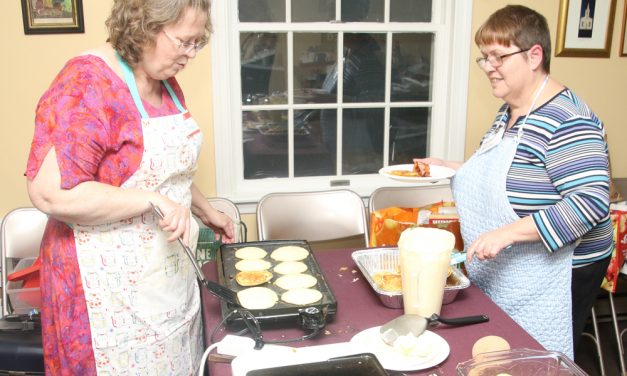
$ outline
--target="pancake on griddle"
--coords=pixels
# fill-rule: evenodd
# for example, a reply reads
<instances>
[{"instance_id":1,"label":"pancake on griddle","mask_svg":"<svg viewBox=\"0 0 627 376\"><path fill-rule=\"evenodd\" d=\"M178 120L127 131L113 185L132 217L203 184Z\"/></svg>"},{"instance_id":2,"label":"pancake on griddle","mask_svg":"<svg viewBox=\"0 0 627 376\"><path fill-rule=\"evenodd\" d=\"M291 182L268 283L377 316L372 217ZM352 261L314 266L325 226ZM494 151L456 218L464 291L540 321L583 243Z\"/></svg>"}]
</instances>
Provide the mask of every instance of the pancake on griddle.
<instances>
[{"instance_id":1,"label":"pancake on griddle","mask_svg":"<svg viewBox=\"0 0 627 376\"><path fill-rule=\"evenodd\" d=\"M245 247L238 249L235 253L235 257L239 259L260 259L264 258L267 254L267 252L261 248L257 247Z\"/></svg>"},{"instance_id":2,"label":"pancake on griddle","mask_svg":"<svg viewBox=\"0 0 627 376\"><path fill-rule=\"evenodd\" d=\"M308 268L306 264L302 262L298 261L286 261L280 263L275 266L273 270L277 273L286 275L287 274L294 274L301 273L305 272Z\"/></svg>"},{"instance_id":3,"label":"pancake on griddle","mask_svg":"<svg viewBox=\"0 0 627 376\"><path fill-rule=\"evenodd\" d=\"M240 303L244 308L251 309L266 309L271 307L275 305L278 300L277 294L272 290L266 287L252 287L239 291L237 294Z\"/></svg>"},{"instance_id":4,"label":"pancake on griddle","mask_svg":"<svg viewBox=\"0 0 627 376\"><path fill-rule=\"evenodd\" d=\"M284 246L276 249L271 253L270 257L277 261L299 261L305 259L309 255L309 251L303 247L297 246Z\"/></svg>"},{"instance_id":5,"label":"pancake on griddle","mask_svg":"<svg viewBox=\"0 0 627 376\"><path fill-rule=\"evenodd\" d=\"M311 304L317 302L321 300L323 296L321 292L315 289L307 288L297 288L288 290L281 295L281 300L288 303L300 306Z\"/></svg>"},{"instance_id":6,"label":"pancake on griddle","mask_svg":"<svg viewBox=\"0 0 627 376\"><path fill-rule=\"evenodd\" d=\"M273 275L270 271L266 270L254 270L252 271L241 271L236 274L235 277L236 282L242 286L254 286L262 284L267 282L272 279Z\"/></svg>"},{"instance_id":7,"label":"pancake on griddle","mask_svg":"<svg viewBox=\"0 0 627 376\"><path fill-rule=\"evenodd\" d=\"M278 278L275 282L277 286L285 290L288 290L298 288L309 288L315 286L317 283L317 279L309 274L298 273L296 274L290 274L284 275Z\"/></svg>"},{"instance_id":8,"label":"pancake on griddle","mask_svg":"<svg viewBox=\"0 0 627 376\"><path fill-rule=\"evenodd\" d=\"M269 269L271 267L271 263L267 261L259 259L246 259L238 261L235 265L235 268L240 271L260 271Z\"/></svg>"}]
</instances>

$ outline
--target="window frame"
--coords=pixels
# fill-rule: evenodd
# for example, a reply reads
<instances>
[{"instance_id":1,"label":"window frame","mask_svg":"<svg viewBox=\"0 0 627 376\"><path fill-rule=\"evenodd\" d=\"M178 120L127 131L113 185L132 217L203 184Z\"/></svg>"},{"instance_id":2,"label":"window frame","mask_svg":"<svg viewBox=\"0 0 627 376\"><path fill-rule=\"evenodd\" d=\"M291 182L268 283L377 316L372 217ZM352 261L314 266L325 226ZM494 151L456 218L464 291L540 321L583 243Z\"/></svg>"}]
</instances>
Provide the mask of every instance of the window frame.
<instances>
[{"instance_id":1,"label":"window frame","mask_svg":"<svg viewBox=\"0 0 627 376\"><path fill-rule=\"evenodd\" d=\"M235 202L242 213L254 213L257 201L265 194L275 191L307 191L337 188L351 189L366 199L374 189L384 186L407 185L375 174L338 177L328 177L270 178L244 181L241 124L241 87L239 65L239 31L266 31L287 32L292 30L289 23L247 23L245 28L236 27L238 1L212 1L212 19L214 31L211 40L212 100L216 182L217 195L228 198ZM354 31L391 33L398 32L434 32L432 102L421 102L431 108L431 124L448 124L448 126L430 128L430 155L452 160L464 160L464 155L470 48L471 42L472 0L433 0L432 23L370 23L346 25L338 22L305 23L296 31L327 32ZM369 103L352 103L344 105L351 108L367 107ZM312 105L291 104L293 110ZM387 146L388 125L385 126L385 142ZM292 35L288 33L288 46L292 41ZM341 185L344 180L349 180L351 185ZM290 13L288 0L285 12ZM386 10L390 0L384 0ZM390 118L387 109L386 119ZM388 160L386 152L384 162Z\"/></svg>"}]
</instances>

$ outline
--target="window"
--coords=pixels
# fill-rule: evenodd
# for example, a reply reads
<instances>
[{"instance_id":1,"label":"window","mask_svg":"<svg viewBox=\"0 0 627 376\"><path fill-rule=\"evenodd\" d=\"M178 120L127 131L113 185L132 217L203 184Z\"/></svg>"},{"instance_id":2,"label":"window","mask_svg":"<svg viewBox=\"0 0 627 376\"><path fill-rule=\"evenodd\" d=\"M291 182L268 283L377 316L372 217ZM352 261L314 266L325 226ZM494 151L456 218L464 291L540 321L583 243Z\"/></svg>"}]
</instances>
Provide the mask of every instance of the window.
<instances>
[{"instance_id":1,"label":"window","mask_svg":"<svg viewBox=\"0 0 627 376\"><path fill-rule=\"evenodd\" d=\"M431 155L463 160L471 12L472 2L448 0L235 0L213 2L212 62L214 127L218 194L235 200L246 213L246 202L252 209L260 197L271 191L321 190L339 186L349 188L366 197L379 186L398 184L378 175L378 169L388 165L410 163L412 158Z\"/></svg>"}]
</instances>

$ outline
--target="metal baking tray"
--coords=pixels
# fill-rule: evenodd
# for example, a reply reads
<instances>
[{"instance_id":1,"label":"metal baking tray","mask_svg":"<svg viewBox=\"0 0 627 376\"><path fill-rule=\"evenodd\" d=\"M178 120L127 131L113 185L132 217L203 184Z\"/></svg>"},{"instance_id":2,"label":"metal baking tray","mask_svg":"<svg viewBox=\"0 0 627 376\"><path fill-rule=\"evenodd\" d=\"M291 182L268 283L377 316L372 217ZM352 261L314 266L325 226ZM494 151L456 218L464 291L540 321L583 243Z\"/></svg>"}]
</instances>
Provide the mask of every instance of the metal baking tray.
<instances>
[{"instance_id":1,"label":"metal baking tray","mask_svg":"<svg viewBox=\"0 0 627 376\"><path fill-rule=\"evenodd\" d=\"M372 276L378 272L397 272L400 261L399 250L396 248L371 248L352 252L352 257L357 266L365 277L384 305L390 308L403 308L402 292L391 292L380 289ZM454 301L460 291L470 286L470 281L458 268L454 267L451 277L452 283L445 287L442 304L449 304Z\"/></svg>"},{"instance_id":2,"label":"metal baking tray","mask_svg":"<svg viewBox=\"0 0 627 376\"><path fill-rule=\"evenodd\" d=\"M322 299L314 304L303 306L298 306L284 302L280 300L271 308L259 310L249 310L261 324L294 322L298 323L303 311L310 307L314 307L321 311L323 317L328 321L337 312L337 300L326 280L308 242L303 240L277 240L273 241L265 241L225 244L221 245L217 258L218 282L236 292L247 288L238 284L234 278L238 271L234 264L241 260L235 257L235 252L239 249L245 247L258 247L264 249L268 254L264 259L272 264L270 271L279 263L269 257L272 251L283 246L299 246L309 250L309 255L306 259L302 260L308 267L307 273L317 278L317 283L313 288L318 289L322 294ZM280 275L275 274L271 280L258 287L267 287L275 291L279 297L286 291L273 284ZM225 318L236 308L221 300L221 307L222 317ZM234 317L226 321L228 325L242 319Z\"/></svg>"}]
</instances>

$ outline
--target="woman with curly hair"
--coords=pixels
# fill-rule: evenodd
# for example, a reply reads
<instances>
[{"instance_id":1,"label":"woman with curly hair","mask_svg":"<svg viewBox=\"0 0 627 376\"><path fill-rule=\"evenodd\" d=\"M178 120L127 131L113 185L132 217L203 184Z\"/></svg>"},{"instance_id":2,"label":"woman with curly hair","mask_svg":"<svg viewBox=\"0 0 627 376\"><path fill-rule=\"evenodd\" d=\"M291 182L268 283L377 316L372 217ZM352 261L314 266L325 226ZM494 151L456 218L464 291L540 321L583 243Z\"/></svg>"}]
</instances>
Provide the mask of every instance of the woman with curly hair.
<instances>
[{"instance_id":1,"label":"woman with curly hair","mask_svg":"<svg viewBox=\"0 0 627 376\"><path fill-rule=\"evenodd\" d=\"M181 236L186 244L195 246L199 228L192 216L192 212L205 224L221 232L227 240L234 236L231 219L211 207L192 181L203 136L186 107L182 91L174 77L206 45L210 29L209 0L116 0L107 23L109 37L106 44L70 59L41 98L36 111L36 125L26 172L28 192L33 205L50 215L41 247L42 328L46 373L51 375L196 374L203 348L199 289L193 269L176 239ZM161 221L151 210L152 202L165 213Z\"/></svg>"}]
</instances>

